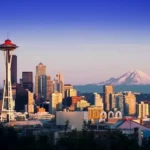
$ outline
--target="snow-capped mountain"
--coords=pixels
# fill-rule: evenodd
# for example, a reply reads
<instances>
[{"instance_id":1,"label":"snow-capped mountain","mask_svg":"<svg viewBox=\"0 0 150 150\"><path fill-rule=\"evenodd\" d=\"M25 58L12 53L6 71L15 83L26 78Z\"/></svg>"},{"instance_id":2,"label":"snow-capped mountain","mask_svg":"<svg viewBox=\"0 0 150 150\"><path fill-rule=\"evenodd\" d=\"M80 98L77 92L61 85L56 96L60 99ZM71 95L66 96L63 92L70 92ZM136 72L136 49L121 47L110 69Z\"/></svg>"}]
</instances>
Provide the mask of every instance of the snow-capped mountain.
<instances>
[{"instance_id":1,"label":"snow-capped mountain","mask_svg":"<svg viewBox=\"0 0 150 150\"><path fill-rule=\"evenodd\" d=\"M103 85L107 84L116 85L150 85L150 76L139 70L132 70L134 71L130 71L117 78L110 78L110 79L103 82L98 83L97 85Z\"/></svg>"}]
</instances>

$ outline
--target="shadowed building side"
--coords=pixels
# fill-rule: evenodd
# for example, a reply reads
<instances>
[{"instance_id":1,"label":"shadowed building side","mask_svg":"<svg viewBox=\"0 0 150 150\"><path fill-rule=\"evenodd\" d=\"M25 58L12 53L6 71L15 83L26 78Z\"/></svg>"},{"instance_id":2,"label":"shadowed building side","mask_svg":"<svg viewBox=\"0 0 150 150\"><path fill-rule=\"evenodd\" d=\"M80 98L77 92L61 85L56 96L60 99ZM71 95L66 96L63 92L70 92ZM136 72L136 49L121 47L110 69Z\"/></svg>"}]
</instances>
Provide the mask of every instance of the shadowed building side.
<instances>
[{"instance_id":1,"label":"shadowed building side","mask_svg":"<svg viewBox=\"0 0 150 150\"><path fill-rule=\"evenodd\" d=\"M33 73L31 72L22 72L22 84L24 89L27 89L31 92L33 92Z\"/></svg>"},{"instance_id":2,"label":"shadowed building side","mask_svg":"<svg viewBox=\"0 0 150 150\"><path fill-rule=\"evenodd\" d=\"M15 105L15 109L18 113L20 111L24 112L25 106L28 102L28 100L27 95L28 97L27 92L21 85L22 84L17 84L16 91L16 98Z\"/></svg>"}]
</instances>

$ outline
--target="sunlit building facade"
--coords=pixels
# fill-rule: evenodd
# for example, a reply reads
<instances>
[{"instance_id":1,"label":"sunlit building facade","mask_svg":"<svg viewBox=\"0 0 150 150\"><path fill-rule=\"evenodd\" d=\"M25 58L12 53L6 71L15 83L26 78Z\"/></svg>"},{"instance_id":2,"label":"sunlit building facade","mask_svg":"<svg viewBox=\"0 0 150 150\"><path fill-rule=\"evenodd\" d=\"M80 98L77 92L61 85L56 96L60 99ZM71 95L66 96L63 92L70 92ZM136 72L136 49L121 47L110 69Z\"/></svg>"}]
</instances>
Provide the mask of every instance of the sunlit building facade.
<instances>
[{"instance_id":1,"label":"sunlit building facade","mask_svg":"<svg viewBox=\"0 0 150 150\"><path fill-rule=\"evenodd\" d=\"M129 115L130 116L131 115L132 116L136 114L136 97L133 93L129 91L129 92L124 93L124 103L125 115L128 116Z\"/></svg>"},{"instance_id":2,"label":"sunlit building facade","mask_svg":"<svg viewBox=\"0 0 150 150\"><path fill-rule=\"evenodd\" d=\"M99 95L101 94L95 93L94 94L94 104L95 106L99 106L103 109L104 109L103 100L101 96Z\"/></svg>"},{"instance_id":3,"label":"sunlit building facade","mask_svg":"<svg viewBox=\"0 0 150 150\"><path fill-rule=\"evenodd\" d=\"M148 103L140 102L138 105L138 118L147 118L145 117L149 116L149 104Z\"/></svg>"},{"instance_id":4,"label":"sunlit building facade","mask_svg":"<svg viewBox=\"0 0 150 150\"><path fill-rule=\"evenodd\" d=\"M62 110L62 99L63 101L62 93L56 92L52 93L52 94L50 98L50 109L49 109L51 114L54 114L55 116L56 111L61 110Z\"/></svg>"},{"instance_id":5,"label":"sunlit building facade","mask_svg":"<svg viewBox=\"0 0 150 150\"><path fill-rule=\"evenodd\" d=\"M112 85L105 85L103 88L104 97L104 101L105 111L109 111L110 109L110 94L113 94L114 92L114 86Z\"/></svg>"}]
</instances>

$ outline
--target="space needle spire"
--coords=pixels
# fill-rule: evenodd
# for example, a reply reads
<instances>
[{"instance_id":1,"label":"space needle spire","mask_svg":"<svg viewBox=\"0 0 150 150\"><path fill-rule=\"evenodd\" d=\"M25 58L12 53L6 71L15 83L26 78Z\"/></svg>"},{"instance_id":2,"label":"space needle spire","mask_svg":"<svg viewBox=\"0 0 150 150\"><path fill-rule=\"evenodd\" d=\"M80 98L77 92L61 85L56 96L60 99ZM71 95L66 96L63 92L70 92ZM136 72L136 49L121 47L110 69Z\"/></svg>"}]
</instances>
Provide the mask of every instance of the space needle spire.
<instances>
[{"instance_id":1,"label":"space needle spire","mask_svg":"<svg viewBox=\"0 0 150 150\"><path fill-rule=\"evenodd\" d=\"M11 77L11 67L12 57L13 51L17 48L19 47L17 45L12 43L11 40L7 39L4 43L0 45L0 50L4 52L5 64L6 73L4 85L3 92L2 110L2 113L6 113L7 114L7 118L8 122L12 119L12 114L14 110L14 106L13 103L14 103L12 95Z\"/></svg>"}]
</instances>

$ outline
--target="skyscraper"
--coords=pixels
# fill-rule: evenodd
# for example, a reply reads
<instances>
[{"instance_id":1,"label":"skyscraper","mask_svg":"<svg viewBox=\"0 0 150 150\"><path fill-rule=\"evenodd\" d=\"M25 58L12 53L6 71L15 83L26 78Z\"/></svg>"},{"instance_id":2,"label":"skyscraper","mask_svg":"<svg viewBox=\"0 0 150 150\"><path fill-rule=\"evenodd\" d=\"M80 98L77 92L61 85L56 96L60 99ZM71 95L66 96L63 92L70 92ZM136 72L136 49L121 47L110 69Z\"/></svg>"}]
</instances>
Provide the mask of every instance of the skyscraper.
<instances>
[{"instance_id":1,"label":"skyscraper","mask_svg":"<svg viewBox=\"0 0 150 150\"><path fill-rule=\"evenodd\" d=\"M53 83L52 85L51 77L46 75L41 75L40 77L39 75L38 86L38 96L40 100L45 101L50 99L50 95L52 94L52 89Z\"/></svg>"},{"instance_id":2,"label":"skyscraper","mask_svg":"<svg viewBox=\"0 0 150 150\"><path fill-rule=\"evenodd\" d=\"M12 55L12 59L11 68L11 82L13 86L15 84L16 86L17 80L17 56L16 55Z\"/></svg>"},{"instance_id":3,"label":"skyscraper","mask_svg":"<svg viewBox=\"0 0 150 150\"><path fill-rule=\"evenodd\" d=\"M147 118L145 117L149 116L149 104L148 103L144 103L142 100L138 105L138 118Z\"/></svg>"},{"instance_id":4,"label":"skyscraper","mask_svg":"<svg viewBox=\"0 0 150 150\"><path fill-rule=\"evenodd\" d=\"M114 87L111 85L106 85L103 87L104 97L104 102L105 110L108 111L110 110L110 94L113 94L114 92Z\"/></svg>"},{"instance_id":5,"label":"skyscraper","mask_svg":"<svg viewBox=\"0 0 150 150\"><path fill-rule=\"evenodd\" d=\"M124 93L124 99L125 107L124 108L126 117L128 115L135 115L136 113L136 96L131 92L128 92Z\"/></svg>"},{"instance_id":6,"label":"skyscraper","mask_svg":"<svg viewBox=\"0 0 150 150\"><path fill-rule=\"evenodd\" d=\"M22 72L22 85L24 89L27 89L31 92L33 92L33 73L31 72Z\"/></svg>"},{"instance_id":7,"label":"skyscraper","mask_svg":"<svg viewBox=\"0 0 150 150\"><path fill-rule=\"evenodd\" d=\"M50 102L50 112L51 114L55 114L57 110L62 110L62 101L63 97L62 99L62 93L56 92L55 92L51 95Z\"/></svg>"},{"instance_id":8,"label":"skyscraper","mask_svg":"<svg viewBox=\"0 0 150 150\"><path fill-rule=\"evenodd\" d=\"M97 106L101 107L103 111L103 101L100 95L101 94L95 93L94 94L94 105Z\"/></svg>"},{"instance_id":9,"label":"skyscraper","mask_svg":"<svg viewBox=\"0 0 150 150\"><path fill-rule=\"evenodd\" d=\"M49 100L51 95L53 92L53 81L51 80L51 76L46 76L46 92L47 90L46 95L46 100Z\"/></svg>"},{"instance_id":10,"label":"skyscraper","mask_svg":"<svg viewBox=\"0 0 150 150\"><path fill-rule=\"evenodd\" d=\"M21 84L17 84L17 87L16 94L17 92L16 97L15 106L15 110L19 112L20 111L28 112L32 112L33 114L34 110L34 104L33 93L28 90L29 89L24 89ZM26 109L27 107L27 111Z\"/></svg>"},{"instance_id":11,"label":"skyscraper","mask_svg":"<svg viewBox=\"0 0 150 150\"><path fill-rule=\"evenodd\" d=\"M56 77L53 82L53 92L58 91L58 92L62 93L62 97L64 98L64 78L62 74L58 73L57 75L56 73Z\"/></svg>"},{"instance_id":12,"label":"skyscraper","mask_svg":"<svg viewBox=\"0 0 150 150\"><path fill-rule=\"evenodd\" d=\"M119 109L117 110L121 111L121 112L124 117L124 97L122 92L118 92L120 93L112 94L111 95L111 110Z\"/></svg>"},{"instance_id":13,"label":"skyscraper","mask_svg":"<svg viewBox=\"0 0 150 150\"><path fill-rule=\"evenodd\" d=\"M35 87L36 99L39 99L39 76L46 75L46 66L41 63L40 63L36 66L36 70L35 83Z\"/></svg>"}]
</instances>

